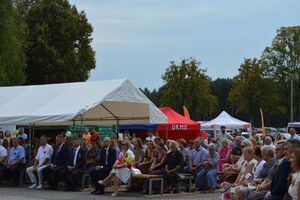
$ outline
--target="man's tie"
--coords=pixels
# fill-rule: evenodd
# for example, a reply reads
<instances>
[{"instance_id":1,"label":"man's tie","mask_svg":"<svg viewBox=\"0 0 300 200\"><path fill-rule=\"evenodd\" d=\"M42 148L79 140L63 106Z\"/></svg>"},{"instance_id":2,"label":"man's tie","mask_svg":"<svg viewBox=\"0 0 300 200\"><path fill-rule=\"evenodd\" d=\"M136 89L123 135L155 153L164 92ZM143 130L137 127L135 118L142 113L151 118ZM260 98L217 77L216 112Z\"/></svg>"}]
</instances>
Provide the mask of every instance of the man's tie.
<instances>
[{"instance_id":1,"label":"man's tie","mask_svg":"<svg viewBox=\"0 0 300 200\"><path fill-rule=\"evenodd\" d=\"M105 164L107 164L107 155L108 151L107 153L107 148L105 148Z\"/></svg>"},{"instance_id":2,"label":"man's tie","mask_svg":"<svg viewBox=\"0 0 300 200\"><path fill-rule=\"evenodd\" d=\"M72 155L73 159L73 164L76 165L75 161L74 163L75 160L76 148L73 148L73 157Z\"/></svg>"}]
</instances>

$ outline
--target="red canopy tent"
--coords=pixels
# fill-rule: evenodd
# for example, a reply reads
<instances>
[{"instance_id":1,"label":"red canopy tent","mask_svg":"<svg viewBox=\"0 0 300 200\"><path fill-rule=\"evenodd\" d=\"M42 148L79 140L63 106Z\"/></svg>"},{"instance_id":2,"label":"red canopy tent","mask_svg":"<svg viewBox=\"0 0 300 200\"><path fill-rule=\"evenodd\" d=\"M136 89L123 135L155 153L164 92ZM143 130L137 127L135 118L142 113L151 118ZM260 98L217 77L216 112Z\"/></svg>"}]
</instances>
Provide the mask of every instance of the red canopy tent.
<instances>
[{"instance_id":1,"label":"red canopy tent","mask_svg":"<svg viewBox=\"0 0 300 200\"><path fill-rule=\"evenodd\" d=\"M179 114L170 108L169 107L165 107L163 108L159 108L168 118L168 129L167 133L166 132L166 128L167 126L164 124L158 124L157 127L157 131L159 135L159 137L166 141L166 134L167 134L167 139L175 140L183 138L187 141L196 139L199 136L200 132L200 123L198 123L194 121Z\"/></svg>"}]
</instances>

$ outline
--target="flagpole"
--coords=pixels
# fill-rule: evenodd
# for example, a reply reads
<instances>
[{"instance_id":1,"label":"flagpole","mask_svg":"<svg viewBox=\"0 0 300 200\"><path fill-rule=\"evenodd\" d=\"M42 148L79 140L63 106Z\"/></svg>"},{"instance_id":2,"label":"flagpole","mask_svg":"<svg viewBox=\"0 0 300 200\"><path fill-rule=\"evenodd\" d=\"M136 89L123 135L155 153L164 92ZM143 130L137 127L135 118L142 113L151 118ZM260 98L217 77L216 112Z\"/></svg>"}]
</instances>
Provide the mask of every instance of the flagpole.
<instances>
[{"instance_id":1,"label":"flagpole","mask_svg":"<svg viewBox=\"0 0 300 200\"><path fill-rule=\"evenodd\" d=\"M262 125L262 130L263 138L265 136L264 125L264 121L262 109L260 108L261 119Z\"/></svg>"}]
</instances>

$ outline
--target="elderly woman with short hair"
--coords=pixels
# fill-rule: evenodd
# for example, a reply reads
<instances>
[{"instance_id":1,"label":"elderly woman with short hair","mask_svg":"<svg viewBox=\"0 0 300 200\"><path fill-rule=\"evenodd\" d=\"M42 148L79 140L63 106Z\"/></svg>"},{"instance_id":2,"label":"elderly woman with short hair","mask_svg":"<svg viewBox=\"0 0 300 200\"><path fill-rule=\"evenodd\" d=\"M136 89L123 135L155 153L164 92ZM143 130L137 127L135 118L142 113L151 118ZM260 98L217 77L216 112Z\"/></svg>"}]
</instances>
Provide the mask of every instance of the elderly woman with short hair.
<instances>
[{"instance_id":1,"label":"elderly woman with short hair","mask_svg":"<svg viewBox=\"0 0 300 200\"><path fill-rule=\"evenodd\" d=\"M276 160L274 159L275 155L275 151L273 147L268 145L261 147L262 159L266 161L265 162L261 171L260 172L259 176L251 183L251 185L256 186L256 190L251 191L247 196L246 196L248 200L254 200L260 197L264 197L265 195L268 191L270 187L273 176L274 173L277 167L275 166Z\"/></svg>"},{"instance_id":2,"label":"elderly woman with short hair","mask_svg":"<svg viewBox=\"0 0 300 200\"><path fill-rule=\"evenodd\" d=\"M196 179L196 186L198 189L209 190L215 190L217 185L217 179L216 179L218 171L219 154L216 151L216 147L214 143L210 143L208 146L208 152L204 158L204 164L203 162L204 168L200 169L202 170L197 174ZM204 187L202 184L202 179L204 178L206 179L205 183L206 183ZM204 175L206 171L206 175L204 177Z\"/></svg>"},{"instance_id":3,"label":"elderly woman with short hair","mask_svg":"<svg viewBox=\"0 0 300 200\"><path fill-rule=\"evenodd\" d=\"M178 193L178 173L183 171L183 164L184 166L183 159L183 155L178 150L179 146L177 142L175 141L171 141L170 144L170 150L172 150L168 153L166 161L165 170L163 173L164 178L164 182L166 193L168 193L171 191L170 190L169 186L173 186L175 190L175 193Z\"/></svg>"}]
</instances>

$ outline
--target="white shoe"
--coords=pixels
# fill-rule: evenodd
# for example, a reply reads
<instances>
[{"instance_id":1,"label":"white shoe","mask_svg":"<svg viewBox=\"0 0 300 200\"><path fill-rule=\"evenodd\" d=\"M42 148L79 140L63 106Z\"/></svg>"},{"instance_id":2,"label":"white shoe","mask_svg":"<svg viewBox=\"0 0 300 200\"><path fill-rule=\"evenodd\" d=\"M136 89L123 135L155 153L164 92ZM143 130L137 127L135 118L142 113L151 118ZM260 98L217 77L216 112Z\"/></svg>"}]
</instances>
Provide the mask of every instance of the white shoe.
<instances>
[{"instance_id":1,"label":"white shoe","mask_svg":"<svg viewBox=\"0 0 300 200\"><path fill-rule=\"evenodd\" d=\"M103 180L99 180L98 182L100 185L104 185L103 182Z\"/></svg>"},{"instance_id":2,"label":"white shoe","mask_svg":"<svg viewBox=\"0 0 300 200\"><path fill-rule=\"evenodd\" d=\"M112 197L116 197L118 195L114 193L111 194Z\"/></svg>"},{"instance_id":3,"label":"white shoe","mask_svg":"<svg viewBox=\"0 0 300 200\"><path fill-rule=\"evenodd\" d=\"M31 189L36 189L38 185L35 183L27 188Z\"/></svg>"},{"instance_id":4,"label":"white shoe","mask_svg":"<svg viewBox=\"0 0 300 200\"><path fill-rule=\"evenodd\" d=\"M35 188L38 189L42 189L44 187L42 186L44 185L40 184Z\"/></svg>"}]
</instances>

